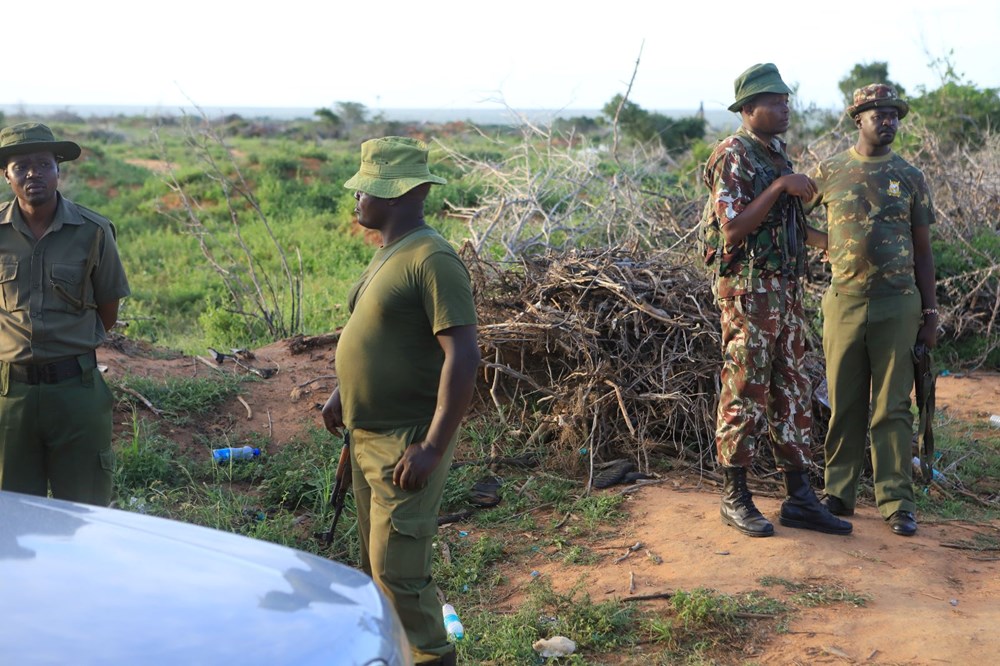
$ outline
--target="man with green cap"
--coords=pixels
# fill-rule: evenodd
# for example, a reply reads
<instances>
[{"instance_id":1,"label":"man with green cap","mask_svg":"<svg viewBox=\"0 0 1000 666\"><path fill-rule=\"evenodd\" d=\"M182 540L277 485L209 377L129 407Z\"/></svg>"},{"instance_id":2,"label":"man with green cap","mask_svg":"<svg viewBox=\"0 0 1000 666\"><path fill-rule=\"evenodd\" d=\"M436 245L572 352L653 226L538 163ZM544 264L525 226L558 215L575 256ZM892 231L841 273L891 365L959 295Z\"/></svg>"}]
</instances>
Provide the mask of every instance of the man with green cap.
<instances>
[{"instance_id":1,"label":"man with green cap","mask_svg":"<svg viewBox=\"0 0 1000 666\"><path fill-rule=\"evenodd\" d=\"M831 414L825 449L826 462L824 503L836 515L848 516L854 514L859 480L865 459L866 435L870 435L875 498L878 509L896 535L909 536L917 532L911 458L912 422L910 392L914 385L912 353L916 344L932 350L937 338L936 278L929 231L936 218L930 192L922 172L891 151L900 120L908 114L909 106L890 85L875 83L853 91L853 103L846 111L859 129L856 145L820 163L812 173L818 190L810 206L825 206L832 282L823 299L823 336Z\"/></svg>"},{"instance_id":2,"label":"man with green cap","mask_svg":"<svg viewBox=\"0 0 1000 666\"><path fill-rule=\"evenodd\" d=\"M774 527L755 506L745 478L762 440L768 441L784 478L787 494L778 515L782 525L842 535L851 533L852 525L831 515L816 496L807 477L811 461L811 386L804 362L807 342L800 281L807 261L805 243L818 244L823 234L806 227L798 199L811 199L816 187L806 175L794 173L783 142L778 138L789 126L788 88L773 63L753 65L735 80L735 101L728 109L741 113L742 125L736 133L720 141L707 162L704 180L710 192L702 225L717 233L707 235L705 260L716 272L714 291L721 314L723 356L716 433L717 455L724 477L721 508L722 522L750 537L772 536Z\"/></svg>"},{"instance_id":3,"label":"man with green cap","mask_svg":"<svg viewBox=\"0 0 1000 666\"><path fill-rule=\"evenodd\" d=\"M0 489L44 496L51 490L53 497L104 506L111 501L113 462L111 441L113 397L97 367L95 350L116 322L120 299L131 293L118 252L113 225L104 217L63 197L58 190L61 163L77 159L82 149L72 141L57 141L48 127L37 123L20 123L0 130L0 162L15 199L0 205L0 279L3 301L0 310Z\"/></svg>"},{"instance_id":4,"label":"man with green cap","mask_svg":"<svg viewBox=\"0 0 1000 666\"><path fill-rule=\"evenodd\" d=\"M336 359L338 385L322 409L325 427L336 434L344 426L349 431L352 478L358 515L362 566L393 602L405 628L418 664L455 664L455 650L447 641L437 587L431 576L432 542L436 533L438 513L461 422L471 401L480 354L477 341L476 315L469 273L452 246L424 221L423 205L431 184L447 182L429 172L427 147L416 139L387 137L363 142L361 168L344 186L355 191L357 220L361 226L379 232L383 244L348 295L350 317L339 338Z\"/></svg>"}]
</instances>

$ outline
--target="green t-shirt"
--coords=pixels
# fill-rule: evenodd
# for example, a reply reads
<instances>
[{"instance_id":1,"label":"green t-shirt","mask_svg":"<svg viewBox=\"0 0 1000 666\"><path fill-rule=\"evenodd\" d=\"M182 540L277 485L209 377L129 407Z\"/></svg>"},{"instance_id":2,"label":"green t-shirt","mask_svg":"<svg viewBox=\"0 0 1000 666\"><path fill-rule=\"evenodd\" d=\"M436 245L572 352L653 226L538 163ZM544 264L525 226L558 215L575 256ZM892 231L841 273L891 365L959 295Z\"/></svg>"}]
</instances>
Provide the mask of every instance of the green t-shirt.
<instances>
[{"instance_id":1,"label":"green t-shirt","mask_svg":"<svg viewBox=\"0 0 1000 666\"><path fill-rule=\"evenodd\" d=\"M809 207L825 205L827 214L828 250L832 272L832 287L847 294L869 296L916 293L912 228L934 224L935 218L930 192L922 172L894 153L878 157L863 157L852 148L820 163L810 175L817 182L818 194Z\"/></svg>"},{"instance_id":2,"label":"green t-shirt","mask_svg":"<svg viewBox=\"0 0 1000 666\"><path fill-rule=\"evenodd\" d=\"M444 355L435 335L448 328L476 324L476 314L468 270L449 243L430 227L421 227L386 247L379 249L349 296L350 318L341 333L336 352L336 366L345 423L349 428L386 429L431 423L436 406L439 382Z\"/></svg>"}]
</instances>

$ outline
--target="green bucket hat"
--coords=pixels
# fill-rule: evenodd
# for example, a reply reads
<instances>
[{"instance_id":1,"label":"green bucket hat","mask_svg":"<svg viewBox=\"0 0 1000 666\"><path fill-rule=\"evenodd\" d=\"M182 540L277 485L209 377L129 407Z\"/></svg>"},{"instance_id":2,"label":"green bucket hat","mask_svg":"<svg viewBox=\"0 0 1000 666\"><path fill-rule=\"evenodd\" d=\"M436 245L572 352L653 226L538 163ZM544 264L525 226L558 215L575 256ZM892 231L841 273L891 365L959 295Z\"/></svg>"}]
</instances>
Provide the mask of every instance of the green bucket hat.
<instances>
[{"instance_id":1,"label":"green bucket hat","mask_svg":"<svg viewBox=\"0 0 1000 666\"><path fill-rule=\"evenodd\" d=\"M764 93L792 94L792 90L784 83L775 65L771 63L753 65L736 78L734 83L735 95L735 102L727 108L730 112L738 112L744 104L757 95Z\"/></svg>"},{"instance_id":2,"label":"green bucket hat","mask_svg":"<svg viewBox=\"0 0 1000 666\"><path fill-rule=\"evenodd\" d=\"M36 123L19 123L0 130L0 163L5 163L10 156L39 152L51 151L55 156L58 163L77 159L81 153L80 145L70 141L56 141L50 128L44 124Z\"/></svg>"},{"instance_id":3,"label":"green bucket hat","mask_svg":"<svg viewBox=\"0 0 1000 666\"><path fill-rule=\"evenodd\" d=\"M895 107L898 111L898 116L901 120L906 116L909 110L908 102L898 97L896 90L891 86L883 83L875 83L856 89L853 93L853 104L847 108L847 113L852 119L862 112L877 107Z\"/></svg>"},{"instance_id":4,"label":"green bucket hat","mask_svg":"<svg viewBox=\"0 0 1000 666\"><path fill-rule=\"evenodd\" d=\"M379 198L397 198L422 183L446 184L446 179L430 174L428 166L428 147L422 142L413 138L390 136L366 141L361 146L362 159L360 170L344 184L345 188L357 190Z\"/></svg>"}]
</instances>

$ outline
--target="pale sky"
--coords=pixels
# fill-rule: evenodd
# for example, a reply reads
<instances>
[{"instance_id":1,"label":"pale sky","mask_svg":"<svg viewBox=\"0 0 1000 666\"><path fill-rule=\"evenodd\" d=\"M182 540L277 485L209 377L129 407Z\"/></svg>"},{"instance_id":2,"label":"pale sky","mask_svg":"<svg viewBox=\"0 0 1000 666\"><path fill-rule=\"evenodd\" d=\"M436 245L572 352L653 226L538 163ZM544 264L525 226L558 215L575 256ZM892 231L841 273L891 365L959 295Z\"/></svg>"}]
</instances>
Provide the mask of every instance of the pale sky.
<instances>
[{"instance_id":1,"label":"pale sky","mask_svg":"<svg viewBox=\"0 0 1000 666\"><path fill-rule=\"evenodd\" d=\"M888 61L890 76L914 95L920 85L937 88L941 77L928 65L933 58L950 57L958 72L980 87L1000 88L1000 2L996 0L903 0L896 2L771 2L619 0L562 2L512 0L504 2L370 0L353 2L170 0L151 4L140 0L52 0L24 10L21 19L4 25L0 104L133 105L169 110L194 103L206 107L333 107L337 101L358 101L372 110L398 108L598 109L616 94L625 92L637 58L641 58L630 98L645 109L724 109L733 99L733 78L755 62L775 62L787 83L799 85L800 101L830 109L843 106L837 83L858 62Z\"/></svg>"}]
</instances>

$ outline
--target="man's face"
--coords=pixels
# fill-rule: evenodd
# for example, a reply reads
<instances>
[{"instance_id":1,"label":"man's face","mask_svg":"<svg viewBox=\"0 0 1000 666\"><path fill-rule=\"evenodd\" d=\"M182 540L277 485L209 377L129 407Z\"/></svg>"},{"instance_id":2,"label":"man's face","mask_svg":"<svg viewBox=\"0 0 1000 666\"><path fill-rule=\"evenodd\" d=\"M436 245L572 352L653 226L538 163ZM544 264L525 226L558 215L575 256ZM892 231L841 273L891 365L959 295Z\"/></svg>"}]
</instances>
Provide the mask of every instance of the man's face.
<instances>
[{"instance_id":1,"label":"man's face","mask_svg":"<svg viewBox=\"0 0 1000 666\"><path fill-rule=\"evenodd\" d=\"M357 217L358 223L365 228L376 230L380 230L383 225L384 221L389 209L389 203L390 199L383 199L357 190L354 195L357 202L354 211Z\"/></svg>"},{"instance_id":2,"label":"man's face","mask_svg":"<svg viewBox=\"0 0 1000 666\"><path fill-rule=\"evenodd\" d=\"M892 145L899 125L899 117L898 110L894 107L882 107L868 110L859 114L855 121L860 131L862 141L872 146L882 147Z\"/></svg>"},{"instance_id":3,"label":"man's face","mask_svg":"<svg viewBox=\"0 0 1000 666\"><path fill-rule=\"evenodd\" d=\"M783 133L788 129L790 118L790 112L787 94L769 93L762 93L754 98L749 104L744 106L745 111L749 106L749 112L744 112L744 119L750 129L759 134L775 135Z\"/></svg>"},{"instance_id":4,"label":"man's face","mask_svg":"<svg viewBox=\"0 0 1000 666\"><path fill-rule=\"evenodd\" d=\"M59 172L58 162L52 152L39 152L22 155L16 155L10 158L4 171L4 175L18 201L33 206L43 205L55 198L58 186Z\"/></svg>"}]
</instances>

